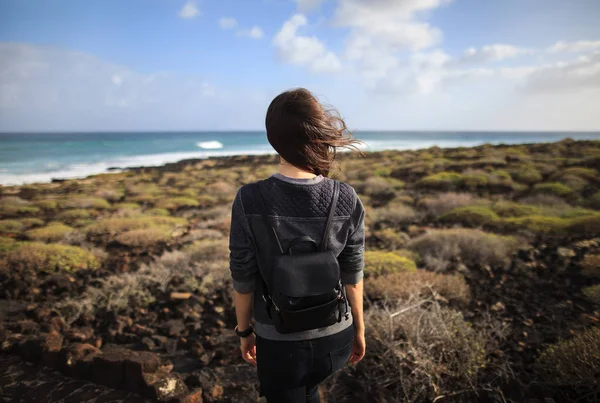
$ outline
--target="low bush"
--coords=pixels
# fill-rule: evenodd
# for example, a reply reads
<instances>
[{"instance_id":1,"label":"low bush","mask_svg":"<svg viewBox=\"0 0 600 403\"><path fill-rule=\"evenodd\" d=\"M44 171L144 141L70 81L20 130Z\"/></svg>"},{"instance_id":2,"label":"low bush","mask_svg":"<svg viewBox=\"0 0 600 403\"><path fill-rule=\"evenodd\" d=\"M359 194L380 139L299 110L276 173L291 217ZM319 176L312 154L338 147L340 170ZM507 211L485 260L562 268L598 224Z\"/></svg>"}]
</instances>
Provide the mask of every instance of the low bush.
<instances>
[{"instance_id":1,"label":"low bush","mask_svg":"<svg viewBox=\"0 0 600 403\"><path fill-rule=\"evenodd\" d=\"M37 218L32 217L30 218L23 218L19 220L26 228L38 227L44 225L44 220Z\"/></svg>"},{"instance_id":2,"label":"low bush","mask_svg":"<svg viewBox=\"0 0 600 403\"><path fill-rule=\"evenodd\" d=\"M406 299L417 296L424 298L432 295L432 291L438 294L443 298L449 301L453 301L467 304L470 299L470 289L463 276L459 275L452 275L440 274L424 270L419 270L412 272L400 272L378 276L370 279L365 282L365 293L372 299L385 299L389 300Z\"/></svg>"},{"instance_id":3,"label":"low bush","mask_svg":"<svg viewBox=\"0 0 600 403\"><path fill-rule=\"evenodd\" d=\"M159 243L166 243L171 239L172 229L173 228L161 226L131 230L120 234L115 238L121 244L133 247L149 247Z\"/></svg>"},{"instance_id":4,"label":"low bush","mask_svg":"<svg viewBox=\"0 0 600 403\"><path fill-rule=\"evenodd\" d=\"M600 278L600 254L587 254L580 263L583 275L587 277L594 278Z\"/></svg>"},{"instance_id":5,"label":"low bush","mask_svg":"<svg viewBox=\"0 0 600 403\"><path fill-rule=\"evenodd\" d=\"M394 204L389 204L384 207L373 209L369 212L371 222L375 223L392 225L393 226L399 227L405 224L416 222L419 218L417 212L412 207L399 203L392 203Z\"/></svg>"},{"instance_id":6,"label":"low bush","mask_svg":"<svg viewBox=\"0 0 600 403\"><path fill-rule=\"evenodd\" d=\"M58 270L75 271L81 269L96 269L100 267L100 260L90 251L80 247L68 245L56 244L47 244L39 242L26 242L9 251L0 262L0 269L9 270L25 270L51 272Z\"/></svg>"},{"instance_id":7,"label":"low bush","mask_svg":"<svg viewBox=\"0 0 600 403\"><path fill-rule=\"evenodd\" d=\"M479 204L484 202L477 199L476 197L469 193L446 192L432 196L425 197L419 201L419 206L424 207L430 216L436 217L456 208Z\"/></svg>"},{"instance_id":8,"label":"low bush","mask_svg":"<svg viewBox=\"0 0 600 403\"><path fill-rule=\"evenodd\" d=\"M45 211L53 211L57 209L58 207L58 203L56 200L50 199L44 199L42 200L36 200L32 203L39 208Z\"/></svg>"},{"instance_id":9,"label":"low bush","mask_svg":"<svg viewBox=\"0 0 600 403\"><path fill-rule=\"evenodd\" d=\"M598 210L600 210L600 191L599 191L595 193L586 201L586 204L591 208Z\"/></svg>"},{"instance_id":10,"label":"low bush","mask_svg":"<svg viewBox=\"0 0 600 403\"><path fill-rule=\"evenodd\" d=\"M149 209L144 211L144 214L150 216L170 216L170 212L166 209L162 208L151 208Z\"/></svg>"},{"instance_id":11,"label":"low bush","mask_svg":"<svg viewBox=\"0 0 600 403\"><path fill-rule=\"evenodd\" d=\"M585 297L591 302L596 304L600 304L600 284L596 284L596 285L589 286L582 289L582 291Z\"/></svg>"},{"instance_id":12,"label":"low bush","mask_svg":"<svg viewBox=\"0 0 600 403\"><path fill-rule=\"evenodd\" d=\"M21 199L17 197L5 197L0 200L0 215L10 216L31 215L36 214L40 212L40 208L33 205L28 201Z\"/></svg>"},{"instance_id":13,"label":"low bush","mask_svg":"<svg viewBox=\"0 0 600 403\"><path fill-rule=\"evenodd\" d=\"M92 215L90 210L84 209L71 209L60 212L55 218L60 221L71 222L79 219L83 219L90 218Z\"/></svg>"},{"instance_id":14,"label":"low bush","mask_svg":"<svg viewBox=\"0 0 600 403\"><path fill-rule=\"evenodd\" d=\"M537 215L528 216L508 218L504 219L500 225L501 225L504 230L512 232L517 231L527 232L536 234L553 235L560 235L564 233L568 225L568 221L562 218L549 216Z\"/></svg>"},{"instance_id":15,"label":"low bush","mask_svg":"<svg viewBox=\"0 0 600 403\"><path fill-rule=\"evenodd\" d=\"M543 177L541 173L533 166L526 165L513 172L512 175L513 179L518 182L530 185L535 184L542 181Z\"/></svg>"},{"instance_id":16,"label":"low bush","mask_svg":"<svg viewBox=\"0 0 600 403\"><path fill-rule=\"evenodd\" d=\"M364 251L364 261L365 263L364 272L366 276L374 276L389 273L394 273L406 271L416 271L417 267L414 261L407 257L395 252L383 251Z\"/></svg>"},{"instance_id":17,"label":"low bush","mask_svg":"<svg viewBox=\"0 0 600 403\"><path fill-rule=\"evenodd\" d=\"M19 220L11 219L6 219L4 220L0 220L0 233L18 233L24 230L25 229L25 225Z\"/></svg>"},{"instance_id":18,"label":"low bush","mask_svg":"<svg viewBox=\"0 0 600 403\"><path fill-rule=\"evenodd\" d=\"M577 334L570 339L562 340L557 343L546 348L539 356L537 362L537 370L544 380L550 384L557 385L572 386L586 388L599 383L598 376L600 372L600 327L593 327Z\"/></svg>"},{"instance_id":19,"label":"low bush","mask_svg":"<svg viewBox=\"0 0 600 403\"><path fill-rule=\"evenodd\" d=\"M534 192L548 194L558 196L566 196L572 193L573 191L571 188L561 183L554 182L552 183L546 183L538 184L534 186Z\"/></svg>"},{"instance_id":20,"label":"low bush","mask_svg":"<svg viewBox=\"0 0 600 403\"><path fill-rule=\"evenodd\" d=\"M518 243L515 238L501 236L474 229L450 229L432 230L410 241L407 247L419 254L425 266L433 270L445 270L451 261L458 259L463 263L469 266L483 266L487 265L505 267L510 263L512 254L518 249Z\"/></svg>"},{"instance_id":21,"label":"low bush","mask_svg":"<svg viewBox=\"0 0 600 403\"><path fill-rule=\"evenodd\" d=\"M112 209L115 210L130 210L141 209L141 207L139 204L131 202L124 202L120 203L117 203L112 205Z\"/></svg>"},{"instance_id":22,"label":"low bush","mask_svg":"<svg viewBox=\"0 0 600 403\"><path fill-rule=\"evenodd\" d=\"M86 196L77 196L64 201L63 203L63 207L70 208L85 209L89 208L100 209L109 209L111 206L109 202L103 198Z\"/></svg>"},{"instance_id":23,"label":"low bush","mask_svg":"<svg viewBox=\"0 0 600 403\"><path fill-rule=\"evenodd\" d=\"M416 186L421 188L436 189L444 189L448 190L457 188L461 183L462 179L462 175L454 172L442 172L433 174L419 180L416 184Z\"/></svg>"},{"instance_id":24,"label":"low bush","mask_svg":"<svg viewBox=\"0 0 600 403\"><path fill-rule=\"evenodd\" d=\"M596 213L596 214L588 216L577 217L570 220L566 230L568 234L573 236L590 237L596 236L600 235L600 213Z\"/></svg>"},{"instance_id":25,"label":"low bush","mask_svg":"<svg viewBox=\"0 0 600 403\"><path fill-rule=\"evenodd\" d=\"M551 179L561 179L565 177L571 176L575 176L590 181L598 181L599 177L598 173L595 169L582 167L568 167L552 175Z\"/></svg>"},{"instance_id":26,"label":"low bush","mask_svg":"<svg viewBox=\"0 0 600 403\"><path fill-rule=\"evenodd\" d=\"M500 219L498 215L488 207L484 206L468 206L457 208L439 217L439 221L448 224L460 224L469 227L479 227L494 223Z\"/></svg>"},{"instance_id":27,"label":"low bush","mask_svg":"<svg viewBox=\"0 0 600 403\"><path fill-rule=\"evenodd\" d=\"M208 238L206 239L198 240L183 248L182 251L187 254L192 262L197 262L211 260L221 260L229 258L228 239L212 239Z\"/></svg>"},{"instance_id":28,"label":"low bush","mask_svg":"<svg viewBox=\"0 0 600 403\"><path fill-rule=\"evenodd\" d=\"M494 367L495 383L506 381L510 375L510 367L499 348L508 333L507 326L498 321L490 319L472 324L466 321L461 313L420 298L409 301L399 301L384 309L370 309L365 314L367 354L357 365L346 366L338 376L341 381L334 384L328 391L334 401L405 402L437 401L442 396L454 395L457 390L467 402L477 400L476 394L480 388L489 390L497 386L484 383L480 375L485 368ZM392 312L398 316L392 317Z\"/></svg>"},{"instance_id":29,"label":"low bush","mask_svg":"<svg viewBox=\"0 0 600 403\"><path fill-rule=\"evenodd\" d=\"M528 204L523 204L505 200L502 200L495 203L491 206L492 210L501 217L519 217L533 215L537 215L541 214L540 208L536 206Z\"/></svg>"},{"instance_id":30,"label":"low bush","mask_svg":"<svg viewBox=\"0 0 600 403\"><path fill-rule=\"evenodd\" d=\"M185 225L188 221L183 218L160 216L137 216L139 217L108 218L98 221L85 228L88 234L94 234L98 235L107 234L115 234L137 229L141 229L159 226L166 226L173 227Z\"/></svg>"},{"instance_id":31,"label":"low bush","mask_svg":"<svg viewBox=\"0 0 600 403\"><path fill-rule=\"evenodd\" d=\"M195 199L183 197L174 197L172 198L162 199L158 200L155 207L168 209L169 210L176 210L182 207L195 207L199 205L199 202Z\"/></svg>"},{"instance_id":32,"label":"low bush","mask_svg":"<svg viewBox=\"0 0 600 403\"><path fill-rule=\"evenodd\" d=\"M1 257L6 253L16 248L20 245L20 242L18 242L13 238L6 237L0 236L0 257ZM2 265L0 262L0 266Z\"/></svg>"},{"instance_id":33,"label":"low bush","mask_svg":"<svg viewBox=\"0 0 600 403\"><path fill-rule=\"evenodd\" d=\"M403 247L410 239L407 233L397 231L391 228L384 228L373 233L373 236L378 239L381 243L384 249L394 250Z\"/></svg>"},{"instance_id":34,"label":"low bush","mask_svg":"<svg viewBox=\"0 0 600 403\"><path fill-rule=\"evenodd\" d=\"M46 226L26 231L26 236L30 239L35 241L48 242L56 242L61 240L70 233L74 231L72 227L65 225L61 223L51 223Z\"/></svg>"}]
</instances>

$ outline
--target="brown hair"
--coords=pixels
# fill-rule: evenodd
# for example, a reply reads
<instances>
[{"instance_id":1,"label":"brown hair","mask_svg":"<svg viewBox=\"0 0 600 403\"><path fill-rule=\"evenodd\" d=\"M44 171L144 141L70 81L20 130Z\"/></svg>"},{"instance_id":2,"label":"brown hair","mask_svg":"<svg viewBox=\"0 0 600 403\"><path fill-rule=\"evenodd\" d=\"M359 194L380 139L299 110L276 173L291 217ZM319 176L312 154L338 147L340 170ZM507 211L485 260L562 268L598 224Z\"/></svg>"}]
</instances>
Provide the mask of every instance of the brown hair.
<instances>
[{"instance_id":1,"label":"brown hair","mask_svg":"<svg viewBox=\"0 0 600 403\"><path fill-rule=\"evenodd\" d=\"M333 107L325 108L310 91L301 88L285 91L273 99L267 111L265 122L268 141L283 159L300 169L319 175L328 176L335 159L337 148L351 148L363 154L355 144L362 143L361 141L353 138L344 121Z\"/></svg>"}]
</instances>

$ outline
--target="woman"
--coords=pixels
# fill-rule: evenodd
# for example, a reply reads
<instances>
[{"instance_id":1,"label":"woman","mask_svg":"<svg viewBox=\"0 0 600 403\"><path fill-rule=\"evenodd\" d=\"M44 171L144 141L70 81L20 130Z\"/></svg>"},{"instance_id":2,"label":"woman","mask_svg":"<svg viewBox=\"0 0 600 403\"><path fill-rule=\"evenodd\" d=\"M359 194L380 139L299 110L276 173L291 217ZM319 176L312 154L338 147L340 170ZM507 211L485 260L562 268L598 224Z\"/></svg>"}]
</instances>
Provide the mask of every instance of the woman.
<instances>
[{"instance_id":1,"label":"woman","mask_svg":"<svg viewBox=\"0 0 600 403\"><path fill-rule=\"evenodd\" d=\"M242 359L257 366L261 397L265 396L268 402L319 402L318 385L347 363L358 363L363 357L366 349L363 317L364 219L365 210L354 188L340 181L339 196L327 235L329 248L337 257L350 311L344 318L330 326L285 334L276 331L262 295L264 281L274 254L279 252L262 220L256 188L246 184L239 189L233 203L230 237L230 267L234 289L234 301L237 319L236 334L240 335ZM317 242L322 242L335 182L328 177L338 147L352 148L361 151L353 145L360 142L349 135L344 121L333 112L324 108L310 92L303 88L282 93L271 102L266 115L266 128L268 141L278 153L280 162L279 171L262 181L261 188L271 220L281 244L306 234Z\"/></svg>"}]
</instances>

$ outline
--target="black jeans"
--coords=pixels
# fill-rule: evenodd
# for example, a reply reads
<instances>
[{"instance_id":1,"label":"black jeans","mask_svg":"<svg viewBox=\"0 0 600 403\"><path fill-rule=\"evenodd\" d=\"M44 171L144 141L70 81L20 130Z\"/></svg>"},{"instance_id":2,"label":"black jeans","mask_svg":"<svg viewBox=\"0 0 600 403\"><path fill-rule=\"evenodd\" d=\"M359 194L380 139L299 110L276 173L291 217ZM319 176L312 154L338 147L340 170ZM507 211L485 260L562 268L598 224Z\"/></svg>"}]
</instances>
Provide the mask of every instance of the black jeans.
<instances>
[{"instance_id":1,"label":"black jeans","mask_svg":"<svg viewBox=\"0 0 600 403\"><path fill-rule=\"evenodd\" d=\"M353 325L335 334L315 339L296 341L279 341L266 339L256 336L257 369L260 385L260 395L266 397L268 403L294 403L298 402L319 403L318 385L335 372L343 367L350 357L354 335Z\"/></svg>"}]
</instances>

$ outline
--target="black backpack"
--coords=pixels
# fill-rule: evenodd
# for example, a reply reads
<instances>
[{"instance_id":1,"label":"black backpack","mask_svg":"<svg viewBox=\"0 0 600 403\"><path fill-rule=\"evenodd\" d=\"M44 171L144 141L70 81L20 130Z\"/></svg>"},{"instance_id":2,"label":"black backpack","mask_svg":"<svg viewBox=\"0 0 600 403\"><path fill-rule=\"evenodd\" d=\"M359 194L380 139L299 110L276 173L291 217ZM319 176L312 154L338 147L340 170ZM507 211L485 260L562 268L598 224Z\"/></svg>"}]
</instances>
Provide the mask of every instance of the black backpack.
<instances>
[{"instance_id":1,"label":"black backpack","mask_svg":"<svg viewBox=\"0 0 600 403\"><path fill-rule=\"evenodd\" d=\"M281 253L273 257L273 268L269 287L259 269L263 287L262 297L266 305L267 312L277 331L284 334L319 328L331 325L342 320L342 309L344 318L349 319L349 309L346 295L341 281L339 264L336 256L332 251L327 249L328 240L327 235L331 226L339 195L339 181L334 180L334 192L325 230L320 247L311 237L304 235L289 242L288 253L284 252L274 227L270 223L263 197L260 190L259 180L254 185L259 196L258 202L265 224L272 229L275 240ZM310 242L316 247L317 251L292 254L292 247L303 242Z\"/></svg>"}]
</instances>

